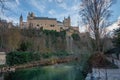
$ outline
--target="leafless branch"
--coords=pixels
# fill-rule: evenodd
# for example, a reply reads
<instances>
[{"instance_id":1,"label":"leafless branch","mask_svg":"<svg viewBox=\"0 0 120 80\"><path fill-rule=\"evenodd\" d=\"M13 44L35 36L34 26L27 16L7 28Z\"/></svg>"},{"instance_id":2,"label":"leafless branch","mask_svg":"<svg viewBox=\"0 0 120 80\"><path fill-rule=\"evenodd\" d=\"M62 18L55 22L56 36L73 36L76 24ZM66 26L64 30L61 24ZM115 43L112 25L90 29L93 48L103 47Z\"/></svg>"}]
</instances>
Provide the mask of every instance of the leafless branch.
<instances>
[{"instance_id":1,"label":"leafless branch","mask_svg":"<svg viewBox=\"0 0 120 80\"><path fill-rule=\"evenodd\" d=\"M113 0L81 0L82 2L80 10L80 15L81 15L83 19L83 23L84 21L85 25L88 25L91 30L94 34L96 47L96 50L100 52L101 48L100 47L100 41L101 43L100 39L101 40L100 38L104 36L106 31L105 30L105 29L108 25L108 23L106 22L110 16L111 14L110 10L109 10L111 5L112 5Z\"/></svg>"}]
</instances>

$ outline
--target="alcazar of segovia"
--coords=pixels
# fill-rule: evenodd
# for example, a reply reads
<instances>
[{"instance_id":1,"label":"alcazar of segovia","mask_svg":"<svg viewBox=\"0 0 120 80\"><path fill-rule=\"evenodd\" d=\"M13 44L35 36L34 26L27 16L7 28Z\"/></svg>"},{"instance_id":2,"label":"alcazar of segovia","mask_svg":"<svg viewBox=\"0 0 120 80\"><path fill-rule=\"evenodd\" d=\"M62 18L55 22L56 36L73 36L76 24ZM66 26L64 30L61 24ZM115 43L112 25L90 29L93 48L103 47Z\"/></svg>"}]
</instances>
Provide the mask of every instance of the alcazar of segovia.
<instances>
[{"instance_id":1,"label":"alcazar of segovia","mask_svg":"<svg viewBox=\"0 0 120 80\"><path fill-rule=\"evenodd\" d=\"M33 12L29 12L27 18L27 22L23 22L23 17L21 14L20 19L20 20L19 24L20 28L29 28L30 27L35 28L39 28L37 29L42 28L44 30L56 30L58 32L62 31L60 30L65 30L69 29L73 31L79 31L79 27L75 27L71 26L71 22L70 15L68 18L64 18L63 22L57 21L57 19L55 18L41 17L36 17L34 13Z\"/></svg>"}]
</instances>

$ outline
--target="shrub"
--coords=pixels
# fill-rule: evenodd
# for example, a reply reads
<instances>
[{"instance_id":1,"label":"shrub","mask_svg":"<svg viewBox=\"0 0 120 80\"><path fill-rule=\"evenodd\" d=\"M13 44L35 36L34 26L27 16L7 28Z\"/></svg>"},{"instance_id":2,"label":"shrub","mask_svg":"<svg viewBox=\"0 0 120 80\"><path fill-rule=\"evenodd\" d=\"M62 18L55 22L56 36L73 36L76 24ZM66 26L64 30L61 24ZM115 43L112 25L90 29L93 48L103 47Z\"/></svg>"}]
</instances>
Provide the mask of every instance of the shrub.
<instances>
[{"instance_id":1,"label":"shrub","mask_svg":"<svg viewBox=\"0 0 120 80\"><path fill-rule=\"evenodd\" d=\"M27 51L31 45L31 43L27 41L22 41L18 50L19 51Z\"/></svg>"},{"instance_id":2,"label":"shrub","mask_svg":"<svg viewBox=\"0 0 120 80\"><path fill-rule=\"evenodd\" d=\"M6 57L7 61L7 64L11 66L15 64L21 64L26 63L32 61L39 60L40 59L40 55L38 53L24 52L11 52L9 53L8 53Z\"/></svg>"},{"instance_id":3,"label":"shrub","mask_svg":"<svg viewBox=\"0 0 120 80\"><path fill-rule=\"evenodd\" d=\"M11 66L18 64L22 64L27 63L32 61L36 61L41 59L42 58L50 58L54 56L57 57L61 57L69 55L70 54L65 51L54 52L48 53L42 53L32 52L34 53L30 52L22 52L18 51L20 52L16 51L15 52L11 52L7 54L6 59L7 64Z\"/></svg>"},{"instance_id":4,"label":"shrub","mask_svg":"<svg viewBox=\"0 0 120 80\"><path fill-rule=\"evenodd\" d=\"M73 35L72 33L72 38L77 41L80 40L80 36L78 34L74 33Z\"/></svg>"}]
</instances>

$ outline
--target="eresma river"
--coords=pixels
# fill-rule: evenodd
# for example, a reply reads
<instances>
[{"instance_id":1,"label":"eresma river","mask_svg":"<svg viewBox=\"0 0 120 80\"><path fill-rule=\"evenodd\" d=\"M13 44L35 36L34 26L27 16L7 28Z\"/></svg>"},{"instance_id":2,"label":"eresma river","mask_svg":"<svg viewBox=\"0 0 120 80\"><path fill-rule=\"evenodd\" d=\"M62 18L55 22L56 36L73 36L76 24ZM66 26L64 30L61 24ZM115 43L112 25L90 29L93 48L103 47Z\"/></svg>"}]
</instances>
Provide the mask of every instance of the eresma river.
<instances>
[{"instance_id":1,"label":"eresma river","mask_svg":"<svg viewBox=\"0 0 120 80\"><path fill-rule=\"evenodd\" d=\"M78 68L80 67L73 64L72 65L70 64L57 64L50 66L38 67L30 68L26 69L18 70L17 71L3 74L1 74L0 80L83 80L82 73L81 75L81 70Z\"/></svg>"}]
</instances>

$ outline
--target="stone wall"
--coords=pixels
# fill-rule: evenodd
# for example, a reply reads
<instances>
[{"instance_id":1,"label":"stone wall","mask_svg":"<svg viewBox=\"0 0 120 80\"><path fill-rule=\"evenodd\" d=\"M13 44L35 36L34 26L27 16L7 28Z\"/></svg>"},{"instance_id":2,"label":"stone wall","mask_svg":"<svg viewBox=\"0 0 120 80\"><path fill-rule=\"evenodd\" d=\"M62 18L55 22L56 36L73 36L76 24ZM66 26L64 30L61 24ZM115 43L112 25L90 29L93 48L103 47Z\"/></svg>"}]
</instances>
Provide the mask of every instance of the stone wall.
<instances>
[{"instance_id":1,"label":"stone wall","mask_svg":"<svg viewBox=\"0 0 120 80\"><path fill-rule=\"evenodd\" d=\"M6 53L4 52L0 52L0 65L2 65L6 63Z\"/></svg>"}]
</instances>

